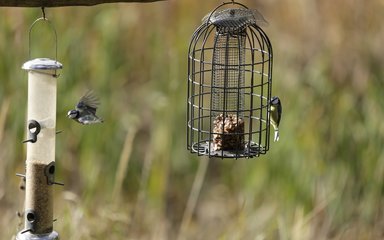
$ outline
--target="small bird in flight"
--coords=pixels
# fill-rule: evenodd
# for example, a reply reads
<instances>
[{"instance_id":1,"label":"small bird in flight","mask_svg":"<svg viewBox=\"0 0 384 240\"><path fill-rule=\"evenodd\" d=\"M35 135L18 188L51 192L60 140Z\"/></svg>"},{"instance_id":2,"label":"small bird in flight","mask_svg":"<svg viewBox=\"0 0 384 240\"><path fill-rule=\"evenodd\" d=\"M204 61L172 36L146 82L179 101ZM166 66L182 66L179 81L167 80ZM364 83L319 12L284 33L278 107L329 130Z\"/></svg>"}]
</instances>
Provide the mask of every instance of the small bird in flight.
<instances>
[{"instance_id":1,"label":"small bird in flight","mask_svg":"<svg viewBox=\"0 0 384 240\"><path fill-rule=\"evenodd\" d=\"M100 104L99 99L94 95L92 91L87 91L80 99L76 106L74 110L70 110L67 115L67 117L76 121L79 123L86 125L98 123L102 123L103 121L102 119L97 116L96 117L96 112L97 108Z\"/></svg>"}]
</instances>

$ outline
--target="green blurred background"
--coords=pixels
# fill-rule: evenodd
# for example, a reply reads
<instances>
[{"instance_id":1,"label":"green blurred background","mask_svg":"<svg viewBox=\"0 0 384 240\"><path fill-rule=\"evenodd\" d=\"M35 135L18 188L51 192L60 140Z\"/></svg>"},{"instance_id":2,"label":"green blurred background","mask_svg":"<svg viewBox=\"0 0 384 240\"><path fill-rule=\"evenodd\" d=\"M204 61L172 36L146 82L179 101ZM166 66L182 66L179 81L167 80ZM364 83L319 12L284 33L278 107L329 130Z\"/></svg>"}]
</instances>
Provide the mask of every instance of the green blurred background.
<instances>
[{"instance_id":1,"label":"green blurred background","mask_svg":"<svg viewBox=\"0 0 384 240\"><path fill-rule=\"evenodd\" d=\"M384 239L384 96L384 1L323 0L319 1L290 0L270 1L241 0L249 7L258 9L270 23L264 29L272 41L274 52L273 95L279 95L283 104L280 141L272 144L267 155L248 160L214 159L199 158L186 151L186 105L188 44L195 29L200 25L202 17L222 1L171 0L164 2L141 4L108 4L91 7L46 8L46 14L55 26L58 36L58 59L64 66L58 81L57 129L65 131L57 137L56 161L57 171L56 180L65 183L64 187L55 187L54 228L63 239L283 239ZM14 173L23 171L27 147L20 142L26 137L27 73L20 68L28 58L28 28L42 14L39 8L0 8L0 239L11 239L23 226L15 211L23 210L24 192L19 190L20 179ZM67 119L65 115L87 89L94 89L102 103L98 114L106 120L102 125L83 126ZM52 33L42 25L32 32L32 57L54 57ZM191 195L194 178L198 179Z\"/></svg>"}]
</instances>

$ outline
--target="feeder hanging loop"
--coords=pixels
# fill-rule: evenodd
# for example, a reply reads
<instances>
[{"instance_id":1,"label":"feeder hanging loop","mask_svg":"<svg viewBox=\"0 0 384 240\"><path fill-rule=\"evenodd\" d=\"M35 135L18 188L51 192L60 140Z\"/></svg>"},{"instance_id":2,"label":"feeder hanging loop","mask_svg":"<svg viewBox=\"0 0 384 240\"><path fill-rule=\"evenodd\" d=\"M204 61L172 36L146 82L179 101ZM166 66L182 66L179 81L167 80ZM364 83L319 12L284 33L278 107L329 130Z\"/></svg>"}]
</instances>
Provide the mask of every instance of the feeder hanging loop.
<instances>
[{"instance_id":1,"label":"feeder hanging loop","mask_svg":"<svg viewBox=\"0 0 384 240\"><path fill-rule=\"evenodd\" d=\"M43 21L48 24L52 31L54 35L55 47L55 61L57 61L57 55L58 49L57 44L58 46L57 34L56 30L50 20L46 18L45 12L45 8L43 6L42 9L42 17L35 20L32 24L29 29L29 59L31 59L31 45L32 41L31 34L33 29L36 25L38 22Z\"/></svg>"}]
</instances>

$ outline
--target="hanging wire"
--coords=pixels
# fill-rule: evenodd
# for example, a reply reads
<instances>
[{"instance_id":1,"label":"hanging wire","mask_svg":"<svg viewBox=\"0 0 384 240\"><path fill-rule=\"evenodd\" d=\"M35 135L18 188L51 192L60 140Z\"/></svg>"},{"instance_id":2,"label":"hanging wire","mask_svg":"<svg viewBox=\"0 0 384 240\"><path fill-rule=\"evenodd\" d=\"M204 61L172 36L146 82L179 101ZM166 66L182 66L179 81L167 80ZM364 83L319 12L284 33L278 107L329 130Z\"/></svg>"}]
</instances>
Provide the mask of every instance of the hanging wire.
<instances>
[{"instance_id":1,"label":"hanging wire","mask_svg":"<svg viewBox=\"0 0 384 240\"><path fill-rule=\"evenodd\" d=\"M42 15L43 16L39 18L34 21L30 27L29 32L29 59L31 59L32 37L31 38L32 31L35 26L38 22L43 21L43 23L47 23L52 31L54 35L54 45L55 53L54 60L56 64L57 62L57 58L58 46L57 42L58 42L57 38L57 34L56 30L51 22L46 17L45 11L45 7L41 7ZM57 74L55 69L55 73L54 74L48 73L43 72L45 71L38 71L36 68L35 71L40 73L43 74L47 74L52 76L56 78L60 76L60 74Z\"/></svg>"},{"instance_id":2,"label":"hanging wire","mask_svg":"<svg viewBox=\"0 0 384 240\"><path fill-rule=\"evenodd\" d=\"M47 20L45 16L45 9L43 6L41 9L42 11L43 19Z\"/></svg>"},{"instance_id":3,"label":"hanging wire","mask_svg":"<svg viewBox=\"0 0 384 240\"><path fill-rule=\"evenodd\" d=\"M56 30L51 22L51 21L46 18L45 9L45 7L42 7L41 9L42 13L42 17L35 20L30 27L29 32L29 58L31 58L31 42L32 44L31 34L34 27L38 22L43 21L48 24L54 34L55 48L55 61L57 61L57 54L58 50L57 42L58 42L57 38L57 34Z\"/></svg>"}]
</instances>

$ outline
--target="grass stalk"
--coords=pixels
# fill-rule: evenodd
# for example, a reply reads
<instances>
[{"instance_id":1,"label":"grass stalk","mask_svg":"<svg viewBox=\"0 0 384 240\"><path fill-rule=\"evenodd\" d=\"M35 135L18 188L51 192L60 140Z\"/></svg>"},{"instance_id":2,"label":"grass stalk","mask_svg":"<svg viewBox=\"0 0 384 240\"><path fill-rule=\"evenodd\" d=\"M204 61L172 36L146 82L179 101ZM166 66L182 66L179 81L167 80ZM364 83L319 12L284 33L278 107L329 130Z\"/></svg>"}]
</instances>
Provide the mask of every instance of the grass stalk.
<instances>
[{"instance_id":1,"label":"grass stalk","mask_svg":"<svg viewBox=\"0 0 384 240\"><path fill-rule=\"evenodd\" d=\"M204 181L209 163L209 159L205 158L204 158L199 161L199 164L192 187L187 203L186 208L184 212L177 239L179 240L186 239L184 238L187 228L191 222L192 216L192 215L196 207L197 201L199 197L201 191L202 185Z\"/></svg>"},{"instance_id":2,"label":"grass stalk","mask_svg":"<svg viewBox=\"0 0 384 240\"><path fill-rule=\"evenodd\" d=\"M120 196L123 183L125 177L128 170L128 167L130 158L132 151L133 142L137 131L136 131L134 127L127 132L123 148L120 156L119 163L115 177L115 182L113 192L114 199L115 198Z\"/></svg>"}]
</instances>

